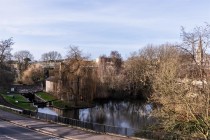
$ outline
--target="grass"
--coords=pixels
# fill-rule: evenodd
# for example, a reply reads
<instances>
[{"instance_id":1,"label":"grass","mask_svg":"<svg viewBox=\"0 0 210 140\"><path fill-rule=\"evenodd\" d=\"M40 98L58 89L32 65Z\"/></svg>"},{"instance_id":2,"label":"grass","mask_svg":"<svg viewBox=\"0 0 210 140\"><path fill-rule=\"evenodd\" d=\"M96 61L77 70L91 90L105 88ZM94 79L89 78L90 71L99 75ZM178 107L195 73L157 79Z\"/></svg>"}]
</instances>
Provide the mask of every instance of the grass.
<instances>
[{"instance_id":1,"label":"grass","mask_svg":"<svg viewBox=\"0 0 210 140\"><path fill-rule=\"evenodd\" d=\"M73 104L66 102L58 100L56 101L55 102L54 100L53 105L60 108L70 108L74 105Z\"/></svg>"},{"instance_id":2,"label":"grass","mask_svg":"<svg viewBox=\"0 0 210 140\"><path fill-rule=\"evenodd\" d=\"M62 101L58 99L54 96L48 93L44 92L39 92L35 94L46 101L47 101L56 100L54 101L53 101L53 105L54 107L63 108L71 108L72 106L72 104L64 101Z\"/></svg>"},{"instance_id":3,"label":"grass","mask_svg":"<svg viewBox=\"0 0 210 140\"><path fill-rule=\"evenodd\" d=\"M84 102L78 102L79 104L79 106L75 106L74 102L72 101L66 102L68 101L62 101L57 98L54 96L48 93L44 92L39 92L35 94L46 101L56 100L54 101L53 102L53 106L59 108L66 109L71 108L75 108L82 107L80 108L87 107L88 107L88 104Z\"/></svg>"},{"instance_id":4,"label":"grass","mask_svg":"<svg viewBox=\"0 0 210 140\"><path fill-rule=\"evenodd\" d=\"M19 107L23 109L35 111L36 109L37 108L33 106L31 102L30 104L29 101L23 96L18 94L14 94L10 95L1 94L7 102L14 105L15 106Z\"/></svg>"},{"instance_id":5,"label":"grass","mask_svg":"<svg viewBox=\"0 0 210 140\"><path fill-rule=\"evenodd\" d=\"M57 98L50 94L45 92L39 92L37 93L35 94L46 101L49 101L57 99Z\"/></svg>"}]
</instances>

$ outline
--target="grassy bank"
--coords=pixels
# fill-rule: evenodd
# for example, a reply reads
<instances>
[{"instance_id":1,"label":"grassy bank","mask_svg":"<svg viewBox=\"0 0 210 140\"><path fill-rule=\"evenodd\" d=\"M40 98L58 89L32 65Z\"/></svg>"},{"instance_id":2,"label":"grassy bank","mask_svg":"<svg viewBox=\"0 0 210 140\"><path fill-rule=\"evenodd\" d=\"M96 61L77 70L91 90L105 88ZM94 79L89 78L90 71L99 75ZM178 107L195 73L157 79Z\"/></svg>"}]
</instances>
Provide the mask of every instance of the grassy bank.
<instances>
[{"instance_id":1,"label":"grassy bank","mask_svg":"<svg viewBox=\"0 0 210 140\"><path fill-rule=\"evenodd\" d=\"M64 108L62 109L67 108L71 108L72 106L72 104L70 103L65 102L58 99L54 96L48 93L44 92L39 92L35 94L46 101L50 101L55 100L53 102L53 106L59 108Z\"/></svg>"},{"instance_id":2,"label":"grassy bank","mask_svg":"<svg viewBox=\"0 0 210 140\"><path fill-rule=\"evenodd\" d=\"M82 108L89 107L90 105L84 102L78 102L78 106L75 106L74 102L73 101L65 102L67 101L62 101L58 99L54 96L48 93L44 92L39 92L35 94L46 101L50 101L54 100L53 102L53 106L59 108L65 109L72 108Z\"/></svg>"},{"instance_id":3,"label":"grassy bank","mask_svg":"<svg viewBox=\"0 0 210 140\"><path fill-rule=\"evenodd\" d=\"M8 95L4 94L1 93L1 94L6 101L11 104L18 107L23 109L35 111L36 110L36 106L35 108L32 103L29 103L29 102L24 96L17 94Z\"/></svg>"}]
</instances>

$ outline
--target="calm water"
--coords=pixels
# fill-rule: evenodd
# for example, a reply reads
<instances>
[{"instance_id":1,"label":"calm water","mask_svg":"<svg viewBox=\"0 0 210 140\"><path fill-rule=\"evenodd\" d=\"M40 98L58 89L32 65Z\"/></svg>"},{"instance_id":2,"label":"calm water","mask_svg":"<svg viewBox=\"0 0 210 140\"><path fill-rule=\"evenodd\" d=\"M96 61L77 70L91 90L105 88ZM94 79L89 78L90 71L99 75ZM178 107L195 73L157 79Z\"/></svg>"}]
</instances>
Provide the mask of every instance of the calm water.
<instances>
[{"instance_id":1,"label":"calm water","mask_svg":"<svg viewBox=\"0 0 210 140\"><path fill-rule=\"evenodd\" d=\"M38 108L38 112L42 113L49 114L53 115L58 116L58 112L57 114L54 110L47 107L43 107L45 108Z\"/></svg>"},{"instance_id":2,"label":"calm water","mask_svg":"<svg viewBox=\"0 0 210 140\"><path fill-rule=\"evenodd\" d=\"M152 111L151 105L149 104L143 104L138 102L120 101L108 101L110 102L102 103L96 103L96 106L92 108L83 109L69 110L61 110L49 108L46 108L38 109L39 112L50 114L63 116L65 117L78 119L82 121L91 122L115 126L140 129L149 124L153 122L150 116L150 112Z\"/></svg>"}]
</instances>

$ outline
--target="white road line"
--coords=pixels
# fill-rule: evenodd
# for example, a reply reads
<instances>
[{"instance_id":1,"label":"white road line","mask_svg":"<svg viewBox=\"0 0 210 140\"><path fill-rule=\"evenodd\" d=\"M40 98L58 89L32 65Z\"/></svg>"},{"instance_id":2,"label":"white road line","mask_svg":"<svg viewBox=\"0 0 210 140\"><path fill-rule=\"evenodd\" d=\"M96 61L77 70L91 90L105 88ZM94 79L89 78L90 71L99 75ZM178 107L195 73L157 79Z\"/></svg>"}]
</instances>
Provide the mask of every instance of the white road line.
<instances>
[{"instance_id":1,"label":"white road line","mask_svg":"<svg viewBox=\"0 0 210 140\"><path fill-rule=\"evenodd\" d=\"M4 137L9 139L12 140L18 140L11 137L5 135Z\"/></svg>"},{"instance_id":2,"label":"white road line","mask_svg":"<svg viewBox=\"0 0 210 140\"><path fill-rule=\"evenodd\" d=\"M52 132L56 132L58 130L53 128L47 127L43 127L45 128L41 128L41 129Z\"/></svg>"}]
</instances>

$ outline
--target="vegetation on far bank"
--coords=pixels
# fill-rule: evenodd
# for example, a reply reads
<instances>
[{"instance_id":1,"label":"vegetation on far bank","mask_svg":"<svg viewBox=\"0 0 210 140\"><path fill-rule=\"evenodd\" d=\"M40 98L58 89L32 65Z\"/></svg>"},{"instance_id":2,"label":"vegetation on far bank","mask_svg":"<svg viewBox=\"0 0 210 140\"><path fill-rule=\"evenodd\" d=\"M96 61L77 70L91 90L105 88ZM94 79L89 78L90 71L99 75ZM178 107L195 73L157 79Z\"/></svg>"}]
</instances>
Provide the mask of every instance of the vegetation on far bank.
<instances>
[{"instance_id":1,"label":"vegetation on far bank","mask_svg":"<svg viewBox=\"0 0 210 140\"><path fill-rule=\"evenodd\" d=\"M47 101L51 101L53 102L53 106L57 108L63 109L76 108L80 108L89 107L89 104L88 104L84 102L79 102L79 105L77 106L76 107L73 101L70 101L68 102L60 100L51 94L49 93L43 92L39 92L35 94L44 100Z\"/></svg>"},{"instance_id":2,"label":"vegetation on far bank","mask_svg":"<svg viewBox=\"0 0 210 140\"><path fill-rule=\"evenodd\" d=\"M4 94L1 93L1 97L2 95L4 99L9 103L13 105L23 109L35 111L37 108L33 106L33 103L29 102L24 96L17 94L12 94L8 95Z\"/></svg>"}]
</instances>

